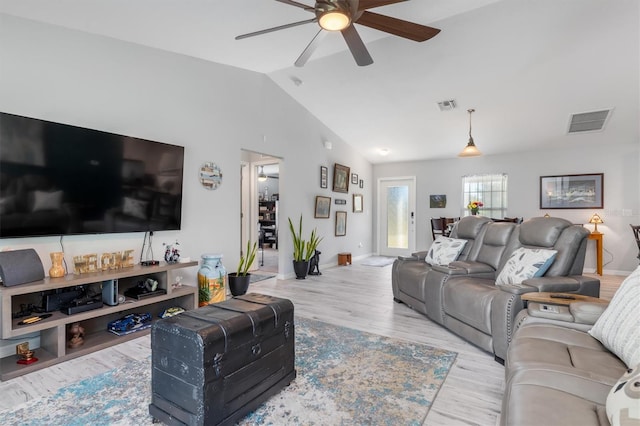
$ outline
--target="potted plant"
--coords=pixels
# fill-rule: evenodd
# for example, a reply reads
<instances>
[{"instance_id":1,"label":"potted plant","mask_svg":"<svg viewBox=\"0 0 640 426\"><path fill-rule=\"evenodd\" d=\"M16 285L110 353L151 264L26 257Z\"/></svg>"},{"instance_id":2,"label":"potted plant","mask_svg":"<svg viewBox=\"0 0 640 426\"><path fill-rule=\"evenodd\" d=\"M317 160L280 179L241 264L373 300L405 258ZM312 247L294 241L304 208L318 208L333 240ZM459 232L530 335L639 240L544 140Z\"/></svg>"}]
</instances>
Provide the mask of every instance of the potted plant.
<instances>
[{"instance_id":1,"label":"potted plant","mask_svg":"<svg viewBox=\"0 0 640 426\"><path fill-rule=\"evenodd\" d=\"M314 254L316 249L322 238L318 238L316 229L313 230L308 241L302 239L302 214L299 220L297 231L290 218L288 219L289 223L289 227L292 235L294 248L293 255L293 264L295 273L297 279L305 279L309 268L309 261Z\"/></svg>"},{"instance_id":2,"label":"potted plant","mask_svg":"<svg viewBox=\"0 0 640 426\"><path fill-rule=\"evenodd\" d=\"M257 242L252 243L248 239L246 253L241 255L237 269L237 272L228 274L229 282L229 287L232 295L235 296L246 294L250 281L250 275L248 271L255 259L257 251Z\"/></svg>"}]
</instances>

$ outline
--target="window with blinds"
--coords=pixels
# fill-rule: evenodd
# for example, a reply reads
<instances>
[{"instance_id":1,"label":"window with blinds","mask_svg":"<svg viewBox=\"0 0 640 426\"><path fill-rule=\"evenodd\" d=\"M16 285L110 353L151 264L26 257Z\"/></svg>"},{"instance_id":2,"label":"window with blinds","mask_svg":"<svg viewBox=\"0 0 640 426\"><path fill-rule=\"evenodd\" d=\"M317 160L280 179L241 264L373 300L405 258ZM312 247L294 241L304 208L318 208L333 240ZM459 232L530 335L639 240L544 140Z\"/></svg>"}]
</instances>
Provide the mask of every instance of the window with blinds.
<instances>
[{"instance_id":1,"label":"window with blinds","mask_svg":"<svg viewBox=\"0 0 640 426\"><path fill-rule=\"evenodd\" d=\"M467 206L471 201L479 201L483 203L483 207L480 208L479 214L486 217L495 218L504 218L507 213L507 174L486 174L484 175L471 175L462 177L462 187L463 199L461 216L469 216L471 213Z\"/></svg>"}]
</instances>

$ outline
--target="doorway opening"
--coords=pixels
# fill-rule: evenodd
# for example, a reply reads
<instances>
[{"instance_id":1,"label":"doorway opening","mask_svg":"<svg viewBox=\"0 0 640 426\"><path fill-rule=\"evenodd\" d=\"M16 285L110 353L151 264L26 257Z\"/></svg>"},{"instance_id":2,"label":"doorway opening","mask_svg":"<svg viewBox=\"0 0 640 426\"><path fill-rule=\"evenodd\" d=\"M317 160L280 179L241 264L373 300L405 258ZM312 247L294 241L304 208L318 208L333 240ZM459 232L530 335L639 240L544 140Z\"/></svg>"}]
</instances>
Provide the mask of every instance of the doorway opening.
<instances>
[{"instance_id":1,"label":"doorway opening","mask_svg":"<svg viewBox=\"0 0 640 426\"><path fill-rule=\"evenodd\" d=\"M242 149L241 166L241 248L246 248L247 240L258 241L258 250L257 257L251 269L252 271L278 274L279 268L278 236L280 228L279 204L280 196L279 175L281 158Z\"/></svg>"}]
</instances>

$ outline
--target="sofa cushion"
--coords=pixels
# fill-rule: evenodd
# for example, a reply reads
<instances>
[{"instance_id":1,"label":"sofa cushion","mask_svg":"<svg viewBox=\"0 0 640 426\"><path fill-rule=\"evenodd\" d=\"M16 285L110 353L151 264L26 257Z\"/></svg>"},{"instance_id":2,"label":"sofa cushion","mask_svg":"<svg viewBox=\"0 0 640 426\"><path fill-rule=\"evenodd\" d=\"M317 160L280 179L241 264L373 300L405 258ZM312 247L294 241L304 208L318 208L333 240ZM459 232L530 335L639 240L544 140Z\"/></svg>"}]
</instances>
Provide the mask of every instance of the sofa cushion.
<instances>
[{"instance_id":1,"label":"sofa cushion","mask_svg":"<svg viewBox=\"0 0 640 426\"><path fill-rule=\"evenodd\" d=\"M496 280L496 284L502 285L515 284L520 284L525 280L534 277L539 277L543 275L552 263L557 253L556 250L539 249L517 248L511 255L502 269Z\"/></svg>"},{"instance_id":2,"label":"sofa cushion","mask_svg":"<svg viewBox=\"0 0 640 426\"><path fill-rule=\"evenodd\" d=\"M589 332L594 337L619 357L629 366L640 365L640 265L634 272L625 279L617 291L606 309Z\"/></svg>"},{"instance_id":3,"label":"sofa cushion","mask_svg":"<svg viewBox=\"0 0 640 426\"><path fill-rule=\"evenodd\" d=\"M467 242L467 240L438 236L429 249L425 258L425 262L431 265L447 265L458 258L458 257L464 248Z\"/></svg>"},{"instance_id":4,"label":"sofa cushion","mask_svg":"<svg viewBox=\"0 0 640 426\"><path fill-rule=\"evenodd\" d=\"M612 386L627 367L614 355L610 352L598 341L585 332L578 330L560 326L542 323L525 323L518 330L509 347L506 365L509 372L540 366L551 368L559 373L578 375Z\"/></svg>"},{"instance_id":5,"label":"sofa cushion","mask_svg":"<svg viewBox=\"0 0 640 426\"><path fill-rule=\"evenodd\" d=\"M467 277L456 277L448 280L443 290L443 309L446 314L455 318L470 326L487 334L491 335L491 307L492 301L499 289L493 285L492 280Z\"/></svg>"}]
</instances>

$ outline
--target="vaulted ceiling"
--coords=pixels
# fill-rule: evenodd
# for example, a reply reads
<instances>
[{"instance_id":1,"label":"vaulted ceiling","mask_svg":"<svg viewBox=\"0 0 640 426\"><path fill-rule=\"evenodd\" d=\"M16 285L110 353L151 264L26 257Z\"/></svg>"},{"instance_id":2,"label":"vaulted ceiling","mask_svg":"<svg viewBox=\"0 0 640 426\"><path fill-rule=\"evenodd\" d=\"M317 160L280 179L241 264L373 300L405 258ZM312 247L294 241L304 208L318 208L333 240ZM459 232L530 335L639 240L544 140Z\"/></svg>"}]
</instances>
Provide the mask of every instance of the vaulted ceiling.
<instances>
[{"instance_id":1,"label":"vaulted ceiling","mask_svg":"<svg viewBox=\"0 0 640 426\"><path fill-rule=\"evenodd\" d=\"M640 30L640 8L638 0L412 0L376 8L374 12L438 28L442 33L422 44L356 25L375 63L367 67L357 67L340 33L329 33L304 67L293 67L294 61L319 30L316 22L242 40L234 40L238 35L314 17L308 11L272 0L25 0L0 0L0 12L264 73L332 130L334 134L374 163L455 157L468 141L469 123L467 109L474 108L472 133L476 144L485 155L556 148L578 149L585 144L638 142ZM568 135L567 130L570 114L606 109L614 109L603 131ZM437 102L454 99L457 106L453 110L440 111ZM390 151L386 157L379 154L381 148ZM312 6L312 0L298 0Z\"/></svg>"}]
</instances>

